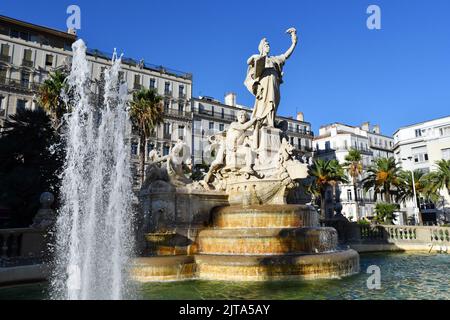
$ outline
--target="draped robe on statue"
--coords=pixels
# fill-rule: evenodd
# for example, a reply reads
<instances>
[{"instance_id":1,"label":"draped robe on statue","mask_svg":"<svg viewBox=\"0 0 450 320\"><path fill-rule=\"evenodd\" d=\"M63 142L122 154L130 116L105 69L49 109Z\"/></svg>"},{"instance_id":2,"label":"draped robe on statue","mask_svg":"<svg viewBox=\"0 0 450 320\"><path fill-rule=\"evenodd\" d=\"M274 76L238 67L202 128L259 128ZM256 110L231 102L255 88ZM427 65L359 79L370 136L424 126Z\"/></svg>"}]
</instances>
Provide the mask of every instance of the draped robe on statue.
<instances>
[{"instance_id":1,"label":"draped robe on statue","mask_svg":"<svg viewBox=\"0 0 450 320\"><path fill-rule=\"evenodd\" d=\"M248 63L249 65L247 73L247 77L244 83L247 88L256 98L252 116L252 118L256 117L265 118L265 122L269 127L274 127L274 119L280 100L280 85L282 82L282 69L286 60L286 58L284 54L277 56L266 56L265 67L260 77L255 79L255 62L261 55L255 55L249 58Z\"/></svg>"}]
</instances>

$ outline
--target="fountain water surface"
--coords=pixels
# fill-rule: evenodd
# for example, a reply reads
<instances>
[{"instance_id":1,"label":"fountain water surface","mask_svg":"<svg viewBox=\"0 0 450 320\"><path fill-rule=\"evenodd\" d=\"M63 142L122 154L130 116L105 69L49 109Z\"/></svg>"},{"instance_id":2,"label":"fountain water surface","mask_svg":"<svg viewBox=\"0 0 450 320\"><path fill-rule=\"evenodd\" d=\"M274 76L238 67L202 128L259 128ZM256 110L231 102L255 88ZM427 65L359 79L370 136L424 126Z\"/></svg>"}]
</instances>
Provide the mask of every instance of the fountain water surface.
<instances>
[{"instance_id":1,"label":"fountain water surface","mask_svg":"<svg viewBox=\"0 0 450 320\"><path fill-rule=\"evenodd\" d=\"M130 165L130 149L129 142L131 127L126 106L127 89L126 84L120 84L119 75L121 60L114 54L111 67L105 71L103 102L96 106L91 102L89 65L86 56L86 46L81 39L73 44L73 57L70 75L67 80L70 89L65 95L72 98L65 100L73 108L67 118L67 127L65 133L66 155L61 192L62 204L56 226L55 264L51 284L51 299L123 299L132 297L131 285L126 276L130 258L133 252L132 229L134 219L131 206L132 200L132 179Z\"/></svg>"}]
</instances>

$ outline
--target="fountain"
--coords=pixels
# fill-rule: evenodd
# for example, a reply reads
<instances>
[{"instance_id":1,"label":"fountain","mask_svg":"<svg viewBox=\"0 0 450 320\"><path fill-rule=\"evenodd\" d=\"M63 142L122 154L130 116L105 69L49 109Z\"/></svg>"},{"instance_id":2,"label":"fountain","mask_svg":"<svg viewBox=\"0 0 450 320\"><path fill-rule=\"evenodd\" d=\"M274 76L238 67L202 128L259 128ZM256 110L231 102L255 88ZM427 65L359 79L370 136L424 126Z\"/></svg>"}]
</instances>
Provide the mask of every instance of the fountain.
<instances>
[{"instance_id":1,"label":"fountain","mask_svg":"<svg viewBox=\"0 0 450 320\"><path fill-rule=\"evenodd\" d=\"M279 86L282 82L282 71L284 64L294 51L297 43L297 34L293 27L288 31L292 40L292 45L284 54L277 56L268 56L270 46L265 38L259 45L260 54L250 57L245 85L256 98L252 118L249 119L246 111L237 112L237 121L232 123L227 130L210 138L214 145L215 157L205 178L201 182L186 181L182 168L186 155L178 152L185 149L181 140L173 149L170 155L162 158L154 153L147 174L147 178L140 195L144 210L144 228L147 232L142 257L135 261L132 272L134 278L141 282L193 278L209 280L250 281L331 278L348 276L359 272L359 254L352 249L339 249L336 229L320 227L317 213L313 207L304 203L288 204L288 196L297 190L308 177L308 162L297 155L286 134L288 129L285 122L275 123L275 115L280 99ZM174 241L177 235L182 241ZM159 243L153 239L161 239Z\"/></svg>"},{"instance_id":2,"label":"fountain","mask_svg":"<svg viewBox=\"0 0 450 320\"><path fill-rule=\"evenodd\" d=\"M61 193L62 197L62 204L56 225L56 239L54 269L51 280L51 299L120 299L133 297L127 274L127 270L133 249L132 233L133 217L131 206L132 180L130 165L130 147L129 142L131 127L126 107L127 85L119 83L119 74L121 59L114 54L111 67L104 72L105 79L103 103L100 107L90 102L90 84L89 67L86 58L86 47L82 39L73 43L73 56L71 70L67 80L69 88L66 101L72 108L67 117L67 128L65 133L66 153Z\"/></svg>"}]
</instances>

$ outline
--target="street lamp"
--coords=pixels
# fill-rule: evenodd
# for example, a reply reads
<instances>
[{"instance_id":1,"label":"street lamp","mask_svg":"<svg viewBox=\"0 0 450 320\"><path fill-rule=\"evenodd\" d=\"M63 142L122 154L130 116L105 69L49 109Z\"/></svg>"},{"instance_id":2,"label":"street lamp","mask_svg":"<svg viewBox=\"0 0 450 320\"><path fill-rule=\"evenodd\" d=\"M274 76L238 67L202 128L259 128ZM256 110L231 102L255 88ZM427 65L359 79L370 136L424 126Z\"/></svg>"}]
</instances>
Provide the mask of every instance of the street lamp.
<instances>
[{"instance_id":1,"label":"street lamp","mask_svg":"<svg viewBox=\"0 0 450 320\"><path fill-rule=\"evenodd\" d=\"M420 226L421 223L420 214L419 210L417 206L417 199L416 188L415 183L414 172L412 169L411 172L413 188L414 200L413 198L414 208L414 214L416 221ZM402 160L408 160L412 162L412 156L407 157L409 158L402 158Z\"/></svg>"}]
</instances>

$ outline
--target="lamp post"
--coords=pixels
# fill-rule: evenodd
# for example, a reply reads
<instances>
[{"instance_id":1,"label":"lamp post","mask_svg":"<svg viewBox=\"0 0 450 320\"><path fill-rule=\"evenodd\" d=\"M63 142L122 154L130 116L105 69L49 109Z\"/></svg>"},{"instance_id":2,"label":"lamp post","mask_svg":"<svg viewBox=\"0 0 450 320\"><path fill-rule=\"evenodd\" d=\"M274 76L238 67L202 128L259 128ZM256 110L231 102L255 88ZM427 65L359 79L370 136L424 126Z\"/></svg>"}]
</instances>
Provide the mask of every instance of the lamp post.
<instances>
[{"instance_id":1,"label":"lamp post","mask_svg":"<svg viewBox=\"0 0 450 320\"><path fill-rule=\"evenodd\" d=\"M420 213L418 208L417 205L417 199L416 188L415 184L414 171L412 170L410 170L411 172L413 188L414 200L413 198L414 208L414 214L416 222L417 223L420 225L421 225ZM407 157L409 158L402 158L402 160L409 160L412 164L412 156Z\"/></svg>"}]
</instances>

